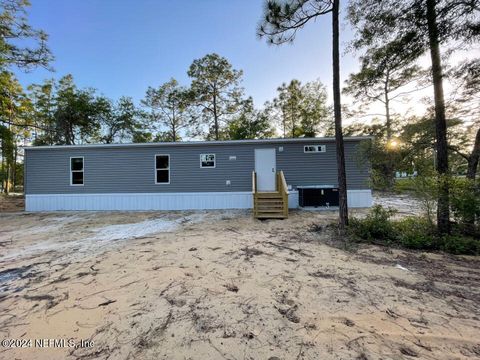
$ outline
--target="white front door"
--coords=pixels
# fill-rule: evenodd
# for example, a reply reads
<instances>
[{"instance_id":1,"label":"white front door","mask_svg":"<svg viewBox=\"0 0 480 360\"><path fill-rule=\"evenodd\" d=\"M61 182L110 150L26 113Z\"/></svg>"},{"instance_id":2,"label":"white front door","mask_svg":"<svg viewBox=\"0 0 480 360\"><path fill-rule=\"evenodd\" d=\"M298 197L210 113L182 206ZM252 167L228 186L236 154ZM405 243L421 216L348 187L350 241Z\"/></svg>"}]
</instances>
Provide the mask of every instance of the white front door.
<instances>
[{"instance_id":1,"label":"white front door","mask_svg":"<svg viewBox=\"0 0 480 360\"><path fill-rule=\"evenodd\" d=\"M275 147L271 149L255 149L255 170L257 178L257 191L276 191L276 153Z\"/></svg>"}]
</instances>

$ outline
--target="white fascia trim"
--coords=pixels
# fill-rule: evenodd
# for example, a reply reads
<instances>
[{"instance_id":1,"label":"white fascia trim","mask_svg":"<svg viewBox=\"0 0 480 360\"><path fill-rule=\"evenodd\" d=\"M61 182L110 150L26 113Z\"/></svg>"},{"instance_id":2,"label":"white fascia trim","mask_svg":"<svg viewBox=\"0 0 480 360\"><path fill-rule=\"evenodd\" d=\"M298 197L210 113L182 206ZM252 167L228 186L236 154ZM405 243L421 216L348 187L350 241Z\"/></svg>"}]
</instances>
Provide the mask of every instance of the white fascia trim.
<instances>
[{"instance_id":1,"label":"white fascia trim","mask_svg":"<svg viewBox=\"0 0 480 360\"><path fill-rule=\"evenodd\" d=\"M293 143L306 143L314 141L331 142L335 142L335 137L316 137L314 138L284 138L264 139L242 140L209 141L192 141L170 142L144 143L101 144L68 145L38 146L26 146L21 147L26 150L55 149L75 149L98 148L127 147L137 147L160 146L164 147L187 146L194 146L203 145L207 146L212 145L235 145L248 144ZM373 139L373 136L353 136L349 137L344 137L344 141L359 141Z\"/></svg>"}]
</instances>

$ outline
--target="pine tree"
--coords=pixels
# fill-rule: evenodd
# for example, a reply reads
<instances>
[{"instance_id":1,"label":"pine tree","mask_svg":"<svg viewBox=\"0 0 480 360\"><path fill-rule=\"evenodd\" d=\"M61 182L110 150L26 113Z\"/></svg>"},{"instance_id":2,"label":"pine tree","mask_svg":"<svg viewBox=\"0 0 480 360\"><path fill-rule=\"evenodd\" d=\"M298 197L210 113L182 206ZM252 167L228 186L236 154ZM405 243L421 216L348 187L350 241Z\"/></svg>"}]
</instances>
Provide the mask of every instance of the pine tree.
<instances>
[{"instance_id":1,"label":"pine tree","mask_svg":"<svg viewBox=\"0 0 480 360\"><path fill-rule=\"evenodd\" d=\"M340 88L340 61L339 28L339 12L340 0L266 0L265 5L264 16L258 30L258 35L262 37L266 37L271 44L280 44L293 41L298 30L305 26L309 21L313 21L320 16L332 13L332 56L333 78L333 92L336 148L339 194L339 226L340 232L344 232L345 228L348 224L347 187L344 146L342 131L341 93Z\"/></svg>"},{"instance_id":2,"label":"pine tree","mask_svg":"<svg viewBox=\"0 0 480 360\"><path fill-rule=\"evenodd\" d=\"M216 140L220 140L226 126L232 115L238 111L242 102L243 89L239 86L243 73L241 70L235 70L226 58L222 57L214 53L204 56L203 58L194 60L188 71L188 75L192 80L191 89L194 102L200 109L203 121L208 129L207 139L212 137Z\"/></svg>"}]
</instances>

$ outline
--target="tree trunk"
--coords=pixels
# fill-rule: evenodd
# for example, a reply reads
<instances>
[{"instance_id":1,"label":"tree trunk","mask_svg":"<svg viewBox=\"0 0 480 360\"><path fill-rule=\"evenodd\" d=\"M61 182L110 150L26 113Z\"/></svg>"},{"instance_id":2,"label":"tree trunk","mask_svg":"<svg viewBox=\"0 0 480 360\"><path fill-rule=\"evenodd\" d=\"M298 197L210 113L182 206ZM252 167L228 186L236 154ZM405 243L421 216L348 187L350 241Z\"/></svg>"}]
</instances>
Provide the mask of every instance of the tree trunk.
<instances>
[{"instance_id":1,"label":"tree trunk","mask_svg":"<svg viewBox=\"0 0 480 360\"><path fill-rule=\"evenodd\" d=\"M0 193L3 193L3 188L4 190L3 183L3 179L5 156L5 154L3 150L4 140L3 141L1 135L0 137L0 154L2 158L2 162L0 166L0 184L1 190L0 188Z\"/></svg>"},{"instance_id":2,"label":"tree trunk","mask_svg":"<svg viewBox=\"0 0 480 360\"><path fill-rule=\"evenodd\" d=\"M15 139L14 150L13 166L12 177L12 182L13 190L14 192L17 184L17 169L16 167L18 155L18 149L17 142Z\"/></svg>"},{"instance_id":3,"label":"tree trunk","mask_svg":"<svg viewBox=\"0 0 480 360\"><path fill-rule=\"evenodd\" d=\"M384 84L384 101L386 121L385 124L387 141L386 145L387 147L387 151L396 151L396 149L392 146L391 142L392 136L392 128L390 110L390 104L389 91L388 85L390 80L388 70L387 72ZM385 170L384 175L387 181L387 188L392 190L394 185L394 181L395 159L392 153L387 160L385 164Z\"/></svg>"},{"instance_id":4,"label":"tree trunk","mask_svg":"<svg viewBox=\"0 0 480 360\"><path fill-rule=\"evenodd\" d=\"M217 108L217 98L216 89L214 89L213 98L213 110L214 120L215 140L219 141L219 126Z\"/></svg>"},{"instance_id":5,"label":"tree trunk","mask_svg":"<svg viewBox=\"0 0 480 360\"><path fill-rule=\"evenodd\" d=\"M468 161L468 167L466 176L468 179L475 180L477 170L480 157L480 127L477 131L477 132L473 149Z\"/></svg>"},{"instance_id":6,"label":"tree trunk","mask_svg":"<svg viewBox=\"0 0 480 360\"><path fill-rule=\"evenodd\" d=\"M295 138L295 120L296 122L295 115L294 106L292 105L290 109L291 123L291 128L292 126L291 133L291 138ZM293 103L293 100L292 101Z\"/></svg>"},{"instance_id":7,"label":"tree trunk","mask_svg":"<svg viewBox=\"0 0 480 360\"><path fill-rule=\"evenodd\" d=\"M439 234L448 234L450 230L449 215L449 198L448 167L447 133L445 109L443 86L443 79L437 22L436 5L436 0L426 0L428 29L430 53L432 65L432 75L434 91L435 107L436 148L437 158L437 170L439 177L439 188L437 214L437 223Z\"/></svg>"},{"instance_id":8,"label":"tree trunk","mask_svg":"<svg viewBox=\"0 0 480 360\"><path fill-rule=\"evenodd\" d=\"M384 99L385 105L386 125L387 141L390 141L392 136L391 121L390 113L389 100L390 102L388 88L389 78L389 74L387 71L387 73L384 86Z\"/></svg>"},{"instance_id":9,"label":"tree trunk","mask_svg":"<svg viewBox=\"0 0 480 360\"><path fill-rule=\"evenodd\" d=\"M176 116L174 108L172 111L172 116L170 124L171 126L171 130L172 142L176 142L177 138L177 130L176 125L177 121Z\"/></svg>"},{"instance_id":10,"label":"tree trunk","mask_svg":"<svg viewBox=\"0 0 480 360\"><path fill-rule=\"evenodd\" d=\"M2 158L1 166L0 171L1 169L0 175L2 175L1 184L1 192L5 192L5 158L4 153L2 150ZM3 146L4 144L2 141L2 149L3 150Z\"/></svg>"},{"instance_id":11,"label":"tree trunk","mask_svg":"<svg viewBox=\"0 0 480 360\"><path fill-rule=\"evenodd\" d=\"M73 125L71 122L70 122L67 126L66 142L66 145L74 145Z\"/></svg>"},{"instance_id":12,"label":"tree trunk","mask_svg":"<svg viewBox=\"0 0 480 360\"><path fill-rule=\"evenodd\" d=\"M334 107L335 129L336 151L338 177L339 195L339 228L341 233L345 232L345 228L348 224L347 190L344 147L342 128L341 105L340 76L340 65L339 42L339 12L340 0L333 0L332 19L332 48L333 70L333 89Z\"/></svg>"},{"instance_id":13,"label":"tree trunk","mask_svg":"<svg viewBox=\"0 0 480 360\"><path fill-rule=\"evenodd\" d=\"M6 164L7 168L6 173L6 179L5 194L8 195L9 195L10 191L10 187L11 169L11 160L10 162L7 158Z\"/></svg>"}]
</instances>

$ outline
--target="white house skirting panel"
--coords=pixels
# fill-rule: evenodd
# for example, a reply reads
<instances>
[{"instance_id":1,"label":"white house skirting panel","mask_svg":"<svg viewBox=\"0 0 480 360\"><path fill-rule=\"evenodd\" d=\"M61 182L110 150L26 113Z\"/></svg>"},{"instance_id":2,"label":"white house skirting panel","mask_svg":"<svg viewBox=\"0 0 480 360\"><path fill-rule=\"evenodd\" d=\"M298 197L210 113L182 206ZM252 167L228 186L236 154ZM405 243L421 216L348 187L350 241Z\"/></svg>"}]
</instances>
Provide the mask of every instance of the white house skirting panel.
<instances>
[{"instance_id":1,"label":"white house skirting panel","mask_svg":"<svg viewBox=\"0 0 480 360\"><path fill-rule=\"evenodd\" d=\"M348 190L347 193L348 206L354 208L358 208L371 207L373 203L373 199L371 190L369 189L365 189L367 190Z\"/></svg>"},{"instance_id":2,"label":"white house skirting panel","mask_svg":"<svg viewBox=\"0 0 480 360\"><path fill-rule=\"evenodd\" d=\"M147 210L182 210L225 209L252 209L252 192L203 192L201 193L123 193L101 194L40 194L26 195L26 211L59 211L70 210L74 211L91 210L124 211ZM371 190L348 190L348 202L350 207L369 207L372 203ZM291 191L289 195L289 208L298 208L298 191Z\"/></svg>"},{"instance_id":3,"label":"white house skirting panel","mask_svg":"<svg viewBox=\"0 0 480 360\"><path fill-rule=\"evenodd\" d=\"M288 207L291 208L298 208L299 204L299 198L298 191L292 190L289 191L288 203Z\"/></svg>"},{"instance_id":4,"label":"white house skirting panel","mask_svg":"<svg viewBox=\"0 0 480 360\"><path fill-rule=\"evenodd\" d=\"M26 211L51 211L74 210L177 210L214 209L245 209L252 208L252 192L204 192L202 193L125 193L103 194L64 194L26 195Z\"/></svg>"}]
</instances>

